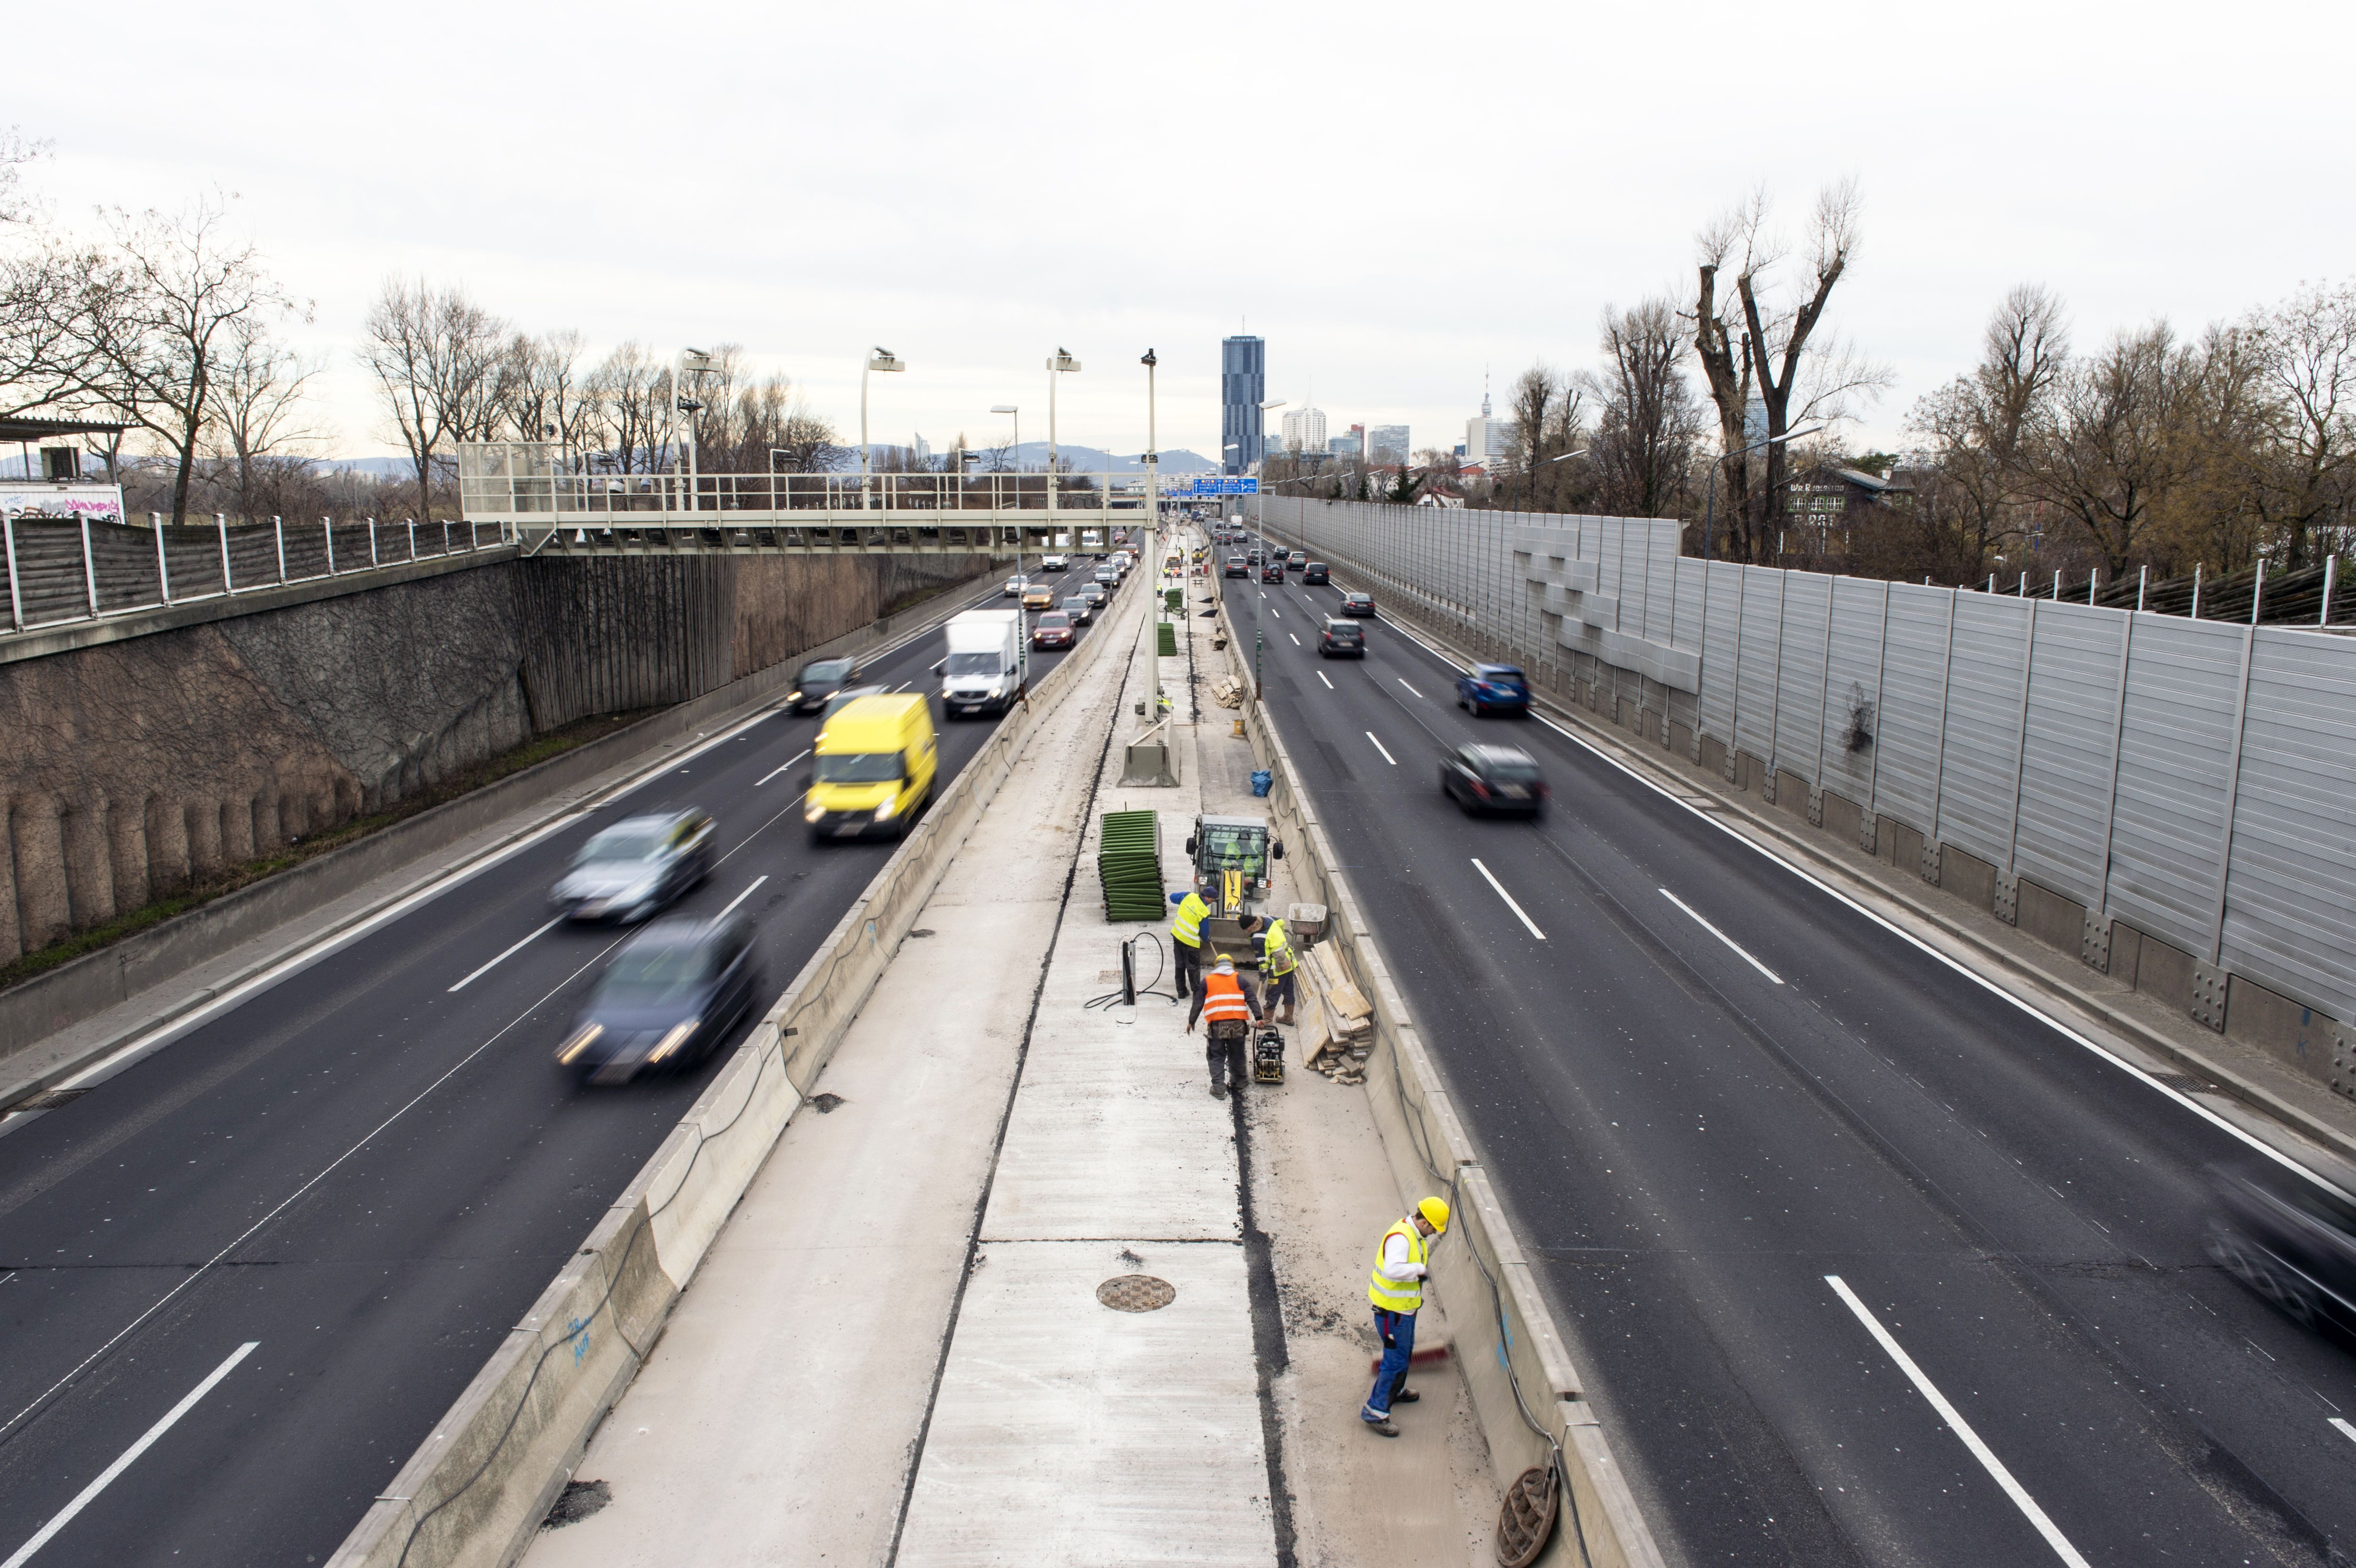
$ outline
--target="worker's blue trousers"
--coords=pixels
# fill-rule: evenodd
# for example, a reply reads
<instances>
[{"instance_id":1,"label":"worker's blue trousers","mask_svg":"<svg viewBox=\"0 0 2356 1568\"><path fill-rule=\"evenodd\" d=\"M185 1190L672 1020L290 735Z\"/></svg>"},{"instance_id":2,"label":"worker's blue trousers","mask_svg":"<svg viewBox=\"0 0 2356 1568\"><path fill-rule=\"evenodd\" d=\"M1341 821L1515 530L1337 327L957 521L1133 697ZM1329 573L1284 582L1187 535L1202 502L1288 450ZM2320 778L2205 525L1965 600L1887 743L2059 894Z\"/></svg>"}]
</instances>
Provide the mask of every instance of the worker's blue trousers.
<instances>
[{"instance_id":1,"label":"worker's blue trousers","mask_svg":"<svg viewBox=\"0 0 2356 1568\"><path fill-rule=\"evenodd\" d=\"M1395 1392L1405 1381L1413 1351L1416 1318L1414 1313L1398 1313L1376 1308L1374 1314L1376 1325L1385 1349L1362 1419L1387 1418Z\"/></svg>"}]
</instances>

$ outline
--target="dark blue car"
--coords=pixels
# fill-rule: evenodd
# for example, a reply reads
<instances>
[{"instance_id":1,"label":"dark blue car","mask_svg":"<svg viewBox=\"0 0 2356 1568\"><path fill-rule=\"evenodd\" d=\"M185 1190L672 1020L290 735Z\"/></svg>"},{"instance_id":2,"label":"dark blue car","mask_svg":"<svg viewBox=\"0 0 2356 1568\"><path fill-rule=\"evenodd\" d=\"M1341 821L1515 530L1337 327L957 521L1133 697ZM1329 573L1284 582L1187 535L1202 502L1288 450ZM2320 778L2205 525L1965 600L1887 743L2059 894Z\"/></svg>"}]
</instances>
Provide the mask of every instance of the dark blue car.
<instances>
[{"instance_id":1,"label":"dark blue car","mask_svg":"<svg viewBox=\"0 0 2356 1568\"><path fill-rule=\"evenodd\" d=\"M1529 705L1529 690L1524 672L1515 667L1481 663L1457 680L1459 707L1468 708L1476 717L1494 711L1526 715Z\"/></svg>"}]
</instances>

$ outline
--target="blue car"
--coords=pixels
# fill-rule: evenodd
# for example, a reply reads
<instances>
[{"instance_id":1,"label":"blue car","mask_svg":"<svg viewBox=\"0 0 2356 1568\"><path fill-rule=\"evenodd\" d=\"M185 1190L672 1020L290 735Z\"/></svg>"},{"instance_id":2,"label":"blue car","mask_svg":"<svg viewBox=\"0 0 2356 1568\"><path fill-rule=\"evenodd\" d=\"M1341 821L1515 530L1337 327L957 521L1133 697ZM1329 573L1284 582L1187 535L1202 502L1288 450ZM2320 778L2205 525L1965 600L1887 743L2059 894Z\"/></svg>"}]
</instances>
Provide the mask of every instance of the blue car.
<instances>
[{"instance_id":1,"label":"blue car","mask_svg":"<svg viewBox=\"0 0 2356 1568\"><path fill-rule=\"evenodd\" d=\"M1529 705L1529 689L1524 672L1515 667L1481 663L1458 679L1458 703L1479 717L1493 711L1526 715Z\"/></svg>"}]
</instances>

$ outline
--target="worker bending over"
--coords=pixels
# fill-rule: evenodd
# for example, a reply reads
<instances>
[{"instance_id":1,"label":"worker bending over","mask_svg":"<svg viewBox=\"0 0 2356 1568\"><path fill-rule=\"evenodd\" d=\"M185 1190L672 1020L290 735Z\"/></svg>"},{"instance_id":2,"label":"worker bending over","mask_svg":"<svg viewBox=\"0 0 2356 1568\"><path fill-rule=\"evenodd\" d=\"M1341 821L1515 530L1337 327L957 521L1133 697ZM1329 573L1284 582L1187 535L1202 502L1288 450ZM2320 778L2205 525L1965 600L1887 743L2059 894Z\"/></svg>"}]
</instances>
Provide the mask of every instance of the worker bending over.
<instances>
[{"instance_id":1,"label":"worker bending over","mask_svg":"<svg viewBox=\"0 0 2356 1568\"><path fill-rule=\"evenodd\" d=\"M1415 1215L1393 1222L1379 1243L1368 1288L1376 1328L1384 1350L1361 1420L1383 1436L1397 1436L1399 1431L1389 1416L1393 1405L1419 1401L1419 1395L1408 1388L1406 1381L1414 1347L1416 1318L1429 1271L1428 1240L1445 1231L1451 1212L1445 1200L1434 1195L1419 1201Z\"/></svg>"},{"instance_id":2,"label":"worker bending over","mask_svg":"<svg viewBox=\"0 0 2356 1568\"><path fill-rule=\"evenodd\" d=\"M1201 925L1211 911L1196 891L1191 889L1183 894L1170 894L1170 901L1177 907L1169 930L1175 961L1177 996L1183 997L1190 995L1190 977L1194 990L1201 985Z\"/></svg>"},{"instance_id":3,"label":"worker bending over","mask_svg":"<svg viewBox=\"0 0 2356 1568\"><path fill-rule=\"evenodd\" d=\"M1258 950L1262 1006L1278 1024L1290 1028L1293 1024L1299 956L1291 948L1282 918L1264 919L1258 915L1247 915L1239 922L1247 937L1254 941Z\"/></svg>"},{"instance_id":4,"label":"worker bending over","mask_svg":"<svg viewBox=\"0 0 2356 1568\"><path fill-rule=\"evenodd\" d=\"M1248 1040L1250 1022L1263 1016L1259 1006L1237 980L1232 958L1219 953L1213 972L1202 976L1185 1028L1191 1033L1198 1018L1206 1024L1206 1052L1212 1097L1226 1099L1230 1076L1239 1092L1248 1080L1245 1048Z\"/></svg>"}]
</instances>

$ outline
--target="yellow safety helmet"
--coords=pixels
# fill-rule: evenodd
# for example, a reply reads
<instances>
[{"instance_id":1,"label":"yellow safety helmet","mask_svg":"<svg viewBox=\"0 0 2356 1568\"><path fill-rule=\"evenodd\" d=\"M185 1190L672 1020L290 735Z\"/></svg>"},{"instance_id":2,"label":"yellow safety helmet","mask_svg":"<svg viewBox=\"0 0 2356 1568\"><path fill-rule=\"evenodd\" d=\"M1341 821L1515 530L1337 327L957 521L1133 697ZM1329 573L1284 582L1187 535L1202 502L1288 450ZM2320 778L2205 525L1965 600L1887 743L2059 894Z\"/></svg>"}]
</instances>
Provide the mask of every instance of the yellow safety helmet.
<instances>
[{"instance_id":1,"label":"yellow safety helmet","mask_svg":"<svg viewBox=\"0 0 2356 1568\"><path fill-rule=\"evenodd\" d=\"M1214 957L1214 967L1231 966L1234 962L1231 956L1224 953L1215 953Z\"/></svg>"},{"instance_id":2,"label":"yellow safety helmet","mask_svg":"<svg viewBox=\"0 0 2356 1568\"><path fill-rule=\"evenodd\" d=\"M1432 1196L1422 1200L1417 1206L1419 1214L1432 1226L1435 1232L1444 1232L1448 1225L1451 1212L1448 1203L1440 1197Z\"/></svg>"}]
</instances>

